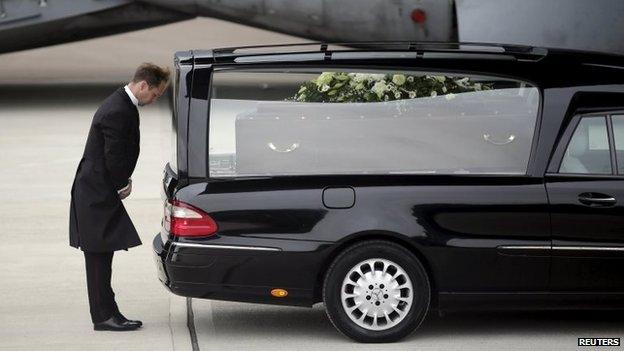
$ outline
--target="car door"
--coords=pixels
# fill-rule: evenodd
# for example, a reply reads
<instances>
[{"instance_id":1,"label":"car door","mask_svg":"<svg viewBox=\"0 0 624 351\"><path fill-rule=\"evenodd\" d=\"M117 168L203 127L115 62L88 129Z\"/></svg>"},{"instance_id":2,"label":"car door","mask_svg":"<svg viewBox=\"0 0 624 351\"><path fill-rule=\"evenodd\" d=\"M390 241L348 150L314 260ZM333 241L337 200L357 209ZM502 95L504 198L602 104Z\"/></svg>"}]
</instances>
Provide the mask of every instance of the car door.
<instances>
[{"instance_id":1,"label":"car door","mask_svg":"<svg viewBox=\"0 0 624 351\"><path fill-rule=\"evenodd\" d=\"M624 112L604 112L578 115L572 118L557 148L546 176L546 184L549 201L553 239L553 252L550 287L552 291L617 292L624 291Z\"/></svg>"}]
</instances>

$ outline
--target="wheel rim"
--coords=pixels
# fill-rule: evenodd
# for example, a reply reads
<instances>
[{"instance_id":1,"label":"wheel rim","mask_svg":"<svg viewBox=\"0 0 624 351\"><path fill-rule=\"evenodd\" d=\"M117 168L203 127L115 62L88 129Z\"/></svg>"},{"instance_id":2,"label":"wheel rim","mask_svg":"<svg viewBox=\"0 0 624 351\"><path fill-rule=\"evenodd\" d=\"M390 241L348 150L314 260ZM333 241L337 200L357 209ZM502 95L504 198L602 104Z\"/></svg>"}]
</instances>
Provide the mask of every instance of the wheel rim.
<instances>
[{"instance_id":1,"label":"wheel rim","mask_svg":"<svg viewBox=\"0 0 624 351\"><path fill-rule=\"evenodd\" d=\"M379 258L373 258L361 262L354 266L346 275L341 288L341 299L344 310L351 320L359 326L368 330L383 330L391 328L400 323L412 308L414 290L410 278L403 268L390 260Z\"/></svg>"}]
</instances>

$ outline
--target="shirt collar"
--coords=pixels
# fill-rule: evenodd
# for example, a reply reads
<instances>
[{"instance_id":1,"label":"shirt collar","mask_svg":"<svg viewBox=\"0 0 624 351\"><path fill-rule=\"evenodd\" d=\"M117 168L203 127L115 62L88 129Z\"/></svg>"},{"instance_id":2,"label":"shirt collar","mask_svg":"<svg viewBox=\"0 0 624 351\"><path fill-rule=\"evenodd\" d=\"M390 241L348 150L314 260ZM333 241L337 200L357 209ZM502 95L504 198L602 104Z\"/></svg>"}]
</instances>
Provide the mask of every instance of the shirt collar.
<instances>
[{"instance_id":1,"label":"shirt collar","mask_svg":"<svg viewBox=\"0 0 624 351\"><path fill-rule=\"evenodd\" d=\"M125 91L134 105L138 107L138 99L137 99L129 88L128 85L125 85L124 88Z\"/></svg>"}]
</instances>

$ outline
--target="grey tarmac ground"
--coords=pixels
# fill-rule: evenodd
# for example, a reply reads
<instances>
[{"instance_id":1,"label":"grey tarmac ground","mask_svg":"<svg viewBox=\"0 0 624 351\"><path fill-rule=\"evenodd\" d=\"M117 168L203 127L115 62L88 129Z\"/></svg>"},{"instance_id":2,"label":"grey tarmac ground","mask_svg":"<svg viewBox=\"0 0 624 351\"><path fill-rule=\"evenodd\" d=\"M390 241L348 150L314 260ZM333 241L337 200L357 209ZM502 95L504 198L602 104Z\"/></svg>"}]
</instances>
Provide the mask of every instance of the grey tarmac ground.
<instances>
[{"instance_id":1,"label":"grey tarmac ground","mask_svg":"<svg viewBox=\"0 0 624 351\"><path fill-rule=\"evenodd\" d=\"M163 166L169 154L169 111L165 101L141 109L141 153L133 179L133 193L124 203L145 245L116 253L113 262L113 285L120 308L128 317L142 319L145 324L139 331L122 333L93 331L89 313L82 253L68 246L69 191L76 167L81 156L92 116L100 101L128 76L136 65L145 59L168 65L174 50L257 43L295 42L300 39L209 19L197 19L167 26L105 38L0 56L0 164L2 173L0 191L0 350L192 350L187 321L186 300L167 291L157 280L151 250L151 241L159 227L161 214L160 185ZM389 345L361 345L348 340L334 330L321 305L311 308L283 307L193 299L194 325L200 350L453 350L576 350L578 337L624 337L624 314L616 312L451 313L443 317L430 314L420 330L401 342ZM176 40L182 32L190 34L183 40Z\"/></svg>"}]
</instances>

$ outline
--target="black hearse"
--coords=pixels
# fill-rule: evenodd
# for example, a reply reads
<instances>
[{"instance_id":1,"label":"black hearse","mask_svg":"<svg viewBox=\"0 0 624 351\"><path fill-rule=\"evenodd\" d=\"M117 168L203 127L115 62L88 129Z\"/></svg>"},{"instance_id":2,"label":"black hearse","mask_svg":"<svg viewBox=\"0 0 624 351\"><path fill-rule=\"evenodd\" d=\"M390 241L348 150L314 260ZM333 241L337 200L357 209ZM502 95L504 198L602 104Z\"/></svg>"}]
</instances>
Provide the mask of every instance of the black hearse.
<instances>
[{"instance_id":1,"label":"black hearse","mask_svg":"<svg viewBox=\"0 0 624 351\"><path fill-rule=\"evenodd\" d=\"M397 341L418 327L428 311L468 308L530 309L624 308L624 56L523 46L473 43L376 43L373 50L362 43L265 46L176 52L173 125L174 154L165 170L163 185L164 214L162 231L153 242L160 279L174 294L200 298L304 306L324 302L331 323L348 337L365 342Z\"/></svg>"}]
</instances>

